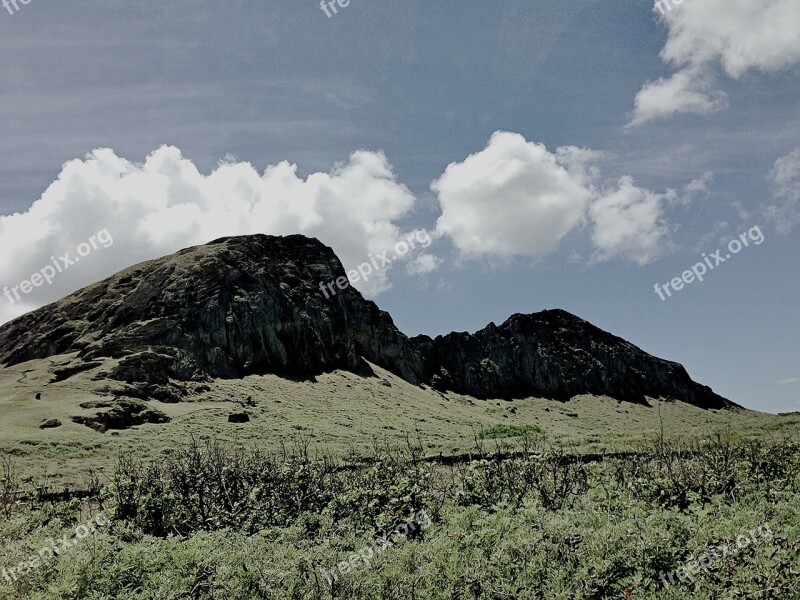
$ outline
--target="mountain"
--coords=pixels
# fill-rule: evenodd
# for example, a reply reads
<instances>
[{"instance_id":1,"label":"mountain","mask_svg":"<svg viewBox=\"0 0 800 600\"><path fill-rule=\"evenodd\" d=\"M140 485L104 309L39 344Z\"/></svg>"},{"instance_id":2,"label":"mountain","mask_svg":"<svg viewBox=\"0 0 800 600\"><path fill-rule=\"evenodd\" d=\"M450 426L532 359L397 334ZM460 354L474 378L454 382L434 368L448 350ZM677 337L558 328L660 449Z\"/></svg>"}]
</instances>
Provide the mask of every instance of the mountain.
<instances>
[{"instance_id":1,"label":"mountain","mask_svg":"<svg viewBox=\"0 0 800 600\"><path fill-rule=\"evenodd\" d=\"M186 382L209 382L214 378L233 379L252 374L273 373L301 379L338 369L369 376L372 362L409 382L482 398L542 397L563 400L579 394L603 395L643 404L647 397L681 400L706 409L736 406L693 380L679 364L657 358L563 310L550 310L528 315L516 314L500 325L491 324L474 334L454 333L443 336L409 338L397 329L389 315L348 285L345 289L324 286L346 276L343 266L332 250L317 240L298 235L283 237L257 235L224 238L134 266L0 327L0 363L10 366L34 359L76 353L79 361L54 373L57 381L107 363L101 378L123 382L123 395L177 402L192 391Z\"/></svg>"}]
</instances>

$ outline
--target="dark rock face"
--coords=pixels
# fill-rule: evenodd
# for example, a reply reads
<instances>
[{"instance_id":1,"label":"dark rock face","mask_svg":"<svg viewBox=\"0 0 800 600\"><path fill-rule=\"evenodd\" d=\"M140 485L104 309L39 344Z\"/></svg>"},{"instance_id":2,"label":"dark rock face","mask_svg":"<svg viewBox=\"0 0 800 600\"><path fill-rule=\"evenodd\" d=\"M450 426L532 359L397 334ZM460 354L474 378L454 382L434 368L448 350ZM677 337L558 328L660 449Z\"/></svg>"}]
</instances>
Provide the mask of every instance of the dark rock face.
<instances>
[{"instance_id":1,"label":"dark rock face","mask_svg":"<svg viewBox=\"0 0 800 600\"><path fill-rule=\"evenodd\" d=\"M183 382L207 383L211 378L239 378L249 374L274 373L291 377L308 377L337 368L370 375L366 359L415 384L427 383L439 391L449 390L482 398L537 396L559 399L590 393L639 402L647 396L680 399L700 406L717 408L732 405L706 387L693 382L679 364L654 358L636 347L564 311L547 311L530 315L515 315L498 327L493 324L474 334L454 333L432 339L424 335L411 340L397 329L390 316L351 287L326 296L320 286L346 275L334 252L319 241L298 235L285 237L259 235L225 238L138 265L0 327L0 362L7 365L77 351L86 365L69 367L58 374L59 379L99 365L104 356L122 359L110 372L97 375L124 382L125 395L176 402L191 392Z\"/></svg>"},{"instance_id":2,"label":"dark rock face","mask_svg":"<svg viewBox=\"0 0 800 600\"><path fill-rule=\"evenodd\" d=\"M39 426L40 429L44 429L55 428L62 426L62 422L57 419L48 419L41 422Z\"/></svg>"},{"instance_id":3,"label":"dark rock face","mask_svg":"<svg viewBox=\"0 0 800 600\"><path fill-rule=\"evenodd\" d=\"M424 377L435 389L450 390L482 398L505 398L535 396L564 400L580 394L606 395L617 399L643 403L646 396L678 399L706 408L721 408L731 404L707 387L694 383L680 364L656 358L622 339L604 331L563 310L548 310L530 315L515 314L499 326L492 324L474 334L452 333L432 340L424 335L414 339L425 358Z\"/></svg>"},{"instance_id":4,"label":"dark rock face","mask_svg":"<svg viewBox=\"0 0 800 600\"><path fill-rule=\"evenodd\" d=\"M205 381L210 377L237 378L250 374L271 373L302 377L336 369L368 373L367 359L414 383L422 367L419 356L407 337L397 330L389 316L350 287L326 299L319 286L346 274L334 251L316 240L298 236L278 237L258 235L223 239L132 267L49 306L28 314L0 328L0 362L8 365L78 350L85 361L103 357L125 358L109 377L127 382L147 382L164 400L183 393L168 386L170 380Z\"/></svg>"}]
</instances>

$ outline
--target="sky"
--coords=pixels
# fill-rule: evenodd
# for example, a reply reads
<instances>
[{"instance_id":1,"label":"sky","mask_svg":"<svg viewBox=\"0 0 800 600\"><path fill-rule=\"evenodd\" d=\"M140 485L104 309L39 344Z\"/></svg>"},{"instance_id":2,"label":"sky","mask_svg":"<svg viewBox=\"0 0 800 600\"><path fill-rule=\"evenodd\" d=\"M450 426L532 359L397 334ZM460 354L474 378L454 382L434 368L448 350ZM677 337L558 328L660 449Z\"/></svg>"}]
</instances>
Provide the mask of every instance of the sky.
<instances>
[{"instance_id":1,"label":"sky","mask_svg":"<svg viewBox=\"0 0 800 600\"><path fill-rule=\"evenodd\" d=\"M60 0L7 0L0 15L0 323L49 303L132 264L227 235L300 233L318 238L336 250L356 287L390 313L406 335L474 331L515 314L561 307L663 358L681 362L693 378L747 408L772 412L800 410L800 317L797 310L800 203L800 0L686 0L656 5L651 0L383 1L316 2Z\"/></svg>"}]
</instances>

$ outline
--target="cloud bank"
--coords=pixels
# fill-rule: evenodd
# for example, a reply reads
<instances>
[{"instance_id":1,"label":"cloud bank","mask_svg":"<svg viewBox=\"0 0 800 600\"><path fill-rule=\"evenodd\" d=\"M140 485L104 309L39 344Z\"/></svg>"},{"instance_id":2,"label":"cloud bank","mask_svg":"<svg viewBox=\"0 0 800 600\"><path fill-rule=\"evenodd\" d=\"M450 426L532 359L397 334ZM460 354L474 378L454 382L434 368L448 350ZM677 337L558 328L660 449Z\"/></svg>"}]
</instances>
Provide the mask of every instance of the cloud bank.
<instances>
[{"instance_id":1,"label":"cloud bank","mask_svg":"<svg viewBox=\"0 0 800 600\"><path fill-rule=\"evenodd\" d=\"M225 236L260 233L280 235L299 233L317 238L332 247L349 271L373 256L389 253L409 234L396 223L414 213L415 196L398 181L384 153L359 150L327 172L298 177L296 165L284 161L259 172L250 164L227 157L210 174L204 174L174 146L162 146L138 164L120 157L112 149L97 149L83 159L66 162L57 178L27 212L0 217L0 285L15 286L76 247L101 229L113 238L113 244L103 245L54 278L52 285L41 285L13 305L0 295L0 323L48 303L133 264ZM620 259L643 265L673 250L673 229L666 213L671 205L707 191L710 173L687 185L682 198L672 189L660 194L638 186L630 175L611 179L601 172L602 152L568 145L553 151L516 133L495 131L484 149L451 164L431 185L442 211L435 226L436 236L449 238L464 259L542 257L555 251L567 235L588 229L592 262ZM425 277L443 264L439 255L422 251L405 256L405 273ZM357 284L362 292L371 297L389 287L390 266ZM781 166L774 178L782 190L795 190L791 166Z\"/></svg>"},{"instance_id":2,"label":"cloud bank","mask_svg":"<svg viewBox=\"0 0 800 600\"><path fill-rule=\"evenodd\" d=\"M110 149L96 149L84 159L67 162L59 175L28 211L0 217L0 285L15 286L52 262L51 258L73 250L92 234L104 228L113 236L114 244L96 251L54 279L52 285L39 287L15 304L0 296L0 323L52 301L128 266L224 236L259 233L281 235L299 233L315 237L334 248L346 268L354 268L370 255L392 250L405 233L393 222L411 212L416 198L398 181L382 152L357 151L345 162L335 165L330 173L313 173L305 179L298 177L296 165L285 162L269 166L260 174L251 164L227 160L206 176L176 148L164 145L138 164L119 157ZM389 287L387 268L358 286L366 294L373 295ZM437 266L427 258L417 270L431 270Z\"/></svg>"}]
</instances>

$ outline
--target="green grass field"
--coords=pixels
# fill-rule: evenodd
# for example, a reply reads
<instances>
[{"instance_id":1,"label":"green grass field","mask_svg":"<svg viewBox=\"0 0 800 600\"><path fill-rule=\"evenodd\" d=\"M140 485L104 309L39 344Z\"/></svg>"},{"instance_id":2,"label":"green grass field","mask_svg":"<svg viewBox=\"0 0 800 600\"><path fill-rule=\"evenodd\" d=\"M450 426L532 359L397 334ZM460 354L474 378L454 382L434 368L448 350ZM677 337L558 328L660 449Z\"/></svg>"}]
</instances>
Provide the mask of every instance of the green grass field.
<instances>
[{"instance_id":1,"label":"green grass field","mask_svg":"<svg viewBox=\"0 0 800 600\"><path fill-rule=\"evenodd\" d=\"M0 480L0 598L210 598L509 599L526 598L800 598L800 415L777 416L743 410L705 411L680 402L650 401L648 407L585 395L564 403L532 398L512 401L480 400L413 386L376 367L376 378L363 378L344 372L325 374L312 381L291 381L271 376L212 382L210 389L181 404L150 403L170 416L172 422L101 434L70 421L70 416L91 414L77 405L100 397L91 371L60 383L50 383L54 360L31 362L0 372L0 456L8 470ZM422 509L431 521L407 536L393 535L379 552L374 539L393 533ZM35 489L84 489L89 497L61 500L36 498ZM41 564L31 565L39 553L66 535L71 547ZM76 532L104 509L112 522L78 540ZM228 414L246 409L249 423L229 424ZM60 428L40 430L37 424L53 417L64 422ZM753 535L743 548L736 540L767 527L771 535ZM249 396L256 406L241 407Z\"/></svg>"}]
</instances>

